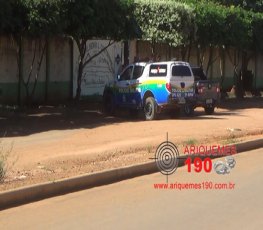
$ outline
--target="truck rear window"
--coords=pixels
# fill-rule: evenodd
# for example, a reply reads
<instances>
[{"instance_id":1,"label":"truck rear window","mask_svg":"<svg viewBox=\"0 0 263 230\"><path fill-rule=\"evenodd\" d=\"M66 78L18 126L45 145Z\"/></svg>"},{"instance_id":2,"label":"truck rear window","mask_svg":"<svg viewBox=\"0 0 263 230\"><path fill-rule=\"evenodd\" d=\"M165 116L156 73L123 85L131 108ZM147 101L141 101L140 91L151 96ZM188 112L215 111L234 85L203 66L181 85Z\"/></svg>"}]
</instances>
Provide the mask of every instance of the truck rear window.
<instances>
[{"instance_id":1,"label":"truck rear window","mask_svg":"<svg viewBox=\"0 0 263 230\"><path fill-rule=\"evenodd\" d=\"M166 77L167 75L167 65L154 65L156 64L150 66L150 71L149 76L152 77Z\"/></svg>"},{"instance_id":2,"label":"truck rear window","mask_svg":"<svg viewBox=\"0 0 263 230\"><path fill-rule=\"evenodd\" d=\"M172 67L172 76L181 76L179 77L184 76L191 77L192 75L189 67L188 66L178 65L178 66L176 65Z\"/></svg>"}]
</instances>

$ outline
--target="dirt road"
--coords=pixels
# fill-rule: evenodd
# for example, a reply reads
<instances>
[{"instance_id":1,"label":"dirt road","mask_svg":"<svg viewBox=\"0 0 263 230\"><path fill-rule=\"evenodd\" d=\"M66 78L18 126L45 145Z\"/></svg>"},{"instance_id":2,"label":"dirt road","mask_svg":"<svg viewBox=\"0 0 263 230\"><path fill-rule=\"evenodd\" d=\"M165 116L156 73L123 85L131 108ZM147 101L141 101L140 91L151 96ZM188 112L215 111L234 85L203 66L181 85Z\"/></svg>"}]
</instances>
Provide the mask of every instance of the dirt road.
<instances>
[{"instance_id":1,"label":"dirt road","mask_svg":"<svg viewBox=\"0 0 263 230\"><path fill-rule=\"evenodd\" d=\"M12 150L8 159L10 168L7 179L4 184L0 185L0 190L43 181L49 181L70 176L147 161L152 157L157 146L166 139L166 133L170 134L168 139L178 145L204 143L217 143L228 144L239 139L253 139L255 135L262 137L263 131L263 114L262 101L245 109L237 108L233 109L225 108L217 109L214 115L206 116L201 109L197 109L194 116L190 118L172 119L164 115L159 121L144 121L140 119L128 119L122 116L118 117L104 117L100 112L91 110L71 111L63 109L55 111L45 108L23 116L0 119L2 133L6 132L6 137L1 139L1 145L4 146L4 151Z\"/></svg>"}]
</instances>

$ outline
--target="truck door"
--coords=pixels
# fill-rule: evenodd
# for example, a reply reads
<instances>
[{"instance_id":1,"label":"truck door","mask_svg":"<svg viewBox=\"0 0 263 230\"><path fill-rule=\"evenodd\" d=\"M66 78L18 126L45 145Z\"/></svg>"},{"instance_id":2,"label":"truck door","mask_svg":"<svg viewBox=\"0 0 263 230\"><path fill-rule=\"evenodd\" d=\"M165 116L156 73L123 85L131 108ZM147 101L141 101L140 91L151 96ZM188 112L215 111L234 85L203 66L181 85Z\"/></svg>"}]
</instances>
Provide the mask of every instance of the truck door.
<instances>
[{"instance_id":1,"label":"truck door","mask_svg":"<svg viewBox=\"0 0 263 230\"><path fill-rule=\"evenodd\" d=\"M130 88L129 90L130 83L132 76L133 69L133 65L129 65L131 66L126 67L122 73L120 75L117 82L117 104L122 105L127 105L131 102L129 102L129 98Z\"/></svg>"},{"instance_id":2,"label":"truck door","mask_svg":"<svg viewBox=\"0 0 263 230\"><path fill-rule=\"evenodd\" d=\"M132 78L131 78L129 87L130 91L129 97L128 99L132 107L136 107L138 108L141 104L141 91L140 84L141 84L139 79L142 75L144 70L144 66L142 65L135 64L133 69Z\"/></svg>"}]
</instances>

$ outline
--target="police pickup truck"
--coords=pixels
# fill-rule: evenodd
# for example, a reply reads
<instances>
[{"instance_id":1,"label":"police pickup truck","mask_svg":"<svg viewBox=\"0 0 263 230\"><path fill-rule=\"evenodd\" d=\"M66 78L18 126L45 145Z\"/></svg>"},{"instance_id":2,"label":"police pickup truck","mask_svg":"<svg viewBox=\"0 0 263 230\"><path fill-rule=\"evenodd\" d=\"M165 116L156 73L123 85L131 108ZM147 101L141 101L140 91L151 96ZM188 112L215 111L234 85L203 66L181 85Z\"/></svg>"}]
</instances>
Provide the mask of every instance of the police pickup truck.
<instances>
[{"instance_id":1,"label":"police pickup truck","mask_svg":"<svg viewBox=\"0 0 263 230\"><path fill-rule=\"evenodd\" d=\"M194 100L194 77L189 63L178 61L167 61L169 62L164 62L144 63L146 62L135 63L127 66L120 75L116 79L105 86L103 97L104 111L108 114L112 114L117 107L124 107L129 109L132 111L136 111L143 110L146 120L155 120L161 111L168 110L172 114L176 114L183 108L186 115L190 115L193 111Z\"/></svg>"}]
</instances>

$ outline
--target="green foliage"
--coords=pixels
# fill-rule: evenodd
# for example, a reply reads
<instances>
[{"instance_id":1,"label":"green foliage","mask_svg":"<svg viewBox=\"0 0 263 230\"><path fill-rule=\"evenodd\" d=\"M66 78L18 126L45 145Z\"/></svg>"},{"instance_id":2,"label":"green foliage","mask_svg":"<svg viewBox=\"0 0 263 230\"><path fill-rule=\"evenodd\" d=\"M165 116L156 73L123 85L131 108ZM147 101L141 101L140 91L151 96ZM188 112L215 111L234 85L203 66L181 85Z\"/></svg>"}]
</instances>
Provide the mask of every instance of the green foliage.
<instances>
[{"instance_id":1,"label":"green foliage","mask_svg":"<svg viewBox=\"0 0 263 230\"><path fill-rule=\"evenodd\" d=\"M1 0L0 1L0 10L1 8L0 13L0 32L2 32L2 33L7 31L8 25L10 23L11 17L11 12L12 10L11 5L9 1ZM1 10L4 9L6 10Z\"/></svg>"},{"instance_id":2,"label":"green foliage","mask_svg":"<svg viewBox=\"0 0 263 230\"><path fill-rule=\"evenodd\" d=\"M132 13L134 5L132 0L114 0L110 1L104 0L23 0L0 0L0 33L9 34L25 34L33 36L60 34L66 34L74 37L89 38L112 38L116 39L131 38L137 36L136 31L136 24Z\"/></svg>"},{"instance_id":3,"label":"green foliage","mask_svg":"<svg viewBox=\"0 0 263 230\"><path fill-rule=\"evenodd\" d=\"M238 6L243 8L247 10L251 10L257 12L263 12L263 0L215 0L213 1L223 5L230 6Z\"/></svg>"},{"instance_id":4,"label":"green foliage","mask_svg":"<svg viewBox=\"0 0 263 230\"><path fill-rule=\"evenodd\" d=\"M253 36L252 34L253 42L253 46L254 50L258 50L263 52L263 14L256 13L258 14L252 14L252 26Z\"/></svg>"},{"instance_id":5,"label":"green foliage","mask_svg":"<svg viewBox=\"0 0 263 230\"><path fill-rule=\"evenodd\" d=\"M27 33L34 36L49 35L55 34L62 33L63 29L63 27L60 15L61 6L59 0L52 0L48 1L44 0L23 0L23 4L28 11L27 18L28 18L28 22Z\"/></svg>"},{"instance_id":6,"label":"green foliage","mask_svg":"<svg viewBox=\"0 0 263 230\"><path fill-rule=\"evenodd\" d=\"M227 36L226 37L226 42L225 40L226 45L228 45L236 47L242 49L250 48L252 46L251 41L252 43L252 35L251 18L250 14L246 11L238 7L230 7L227 13L226 20L226 30L225 32Z\"/></svg>"},{"instance_id":7,"label":"green foliage","mask_svg":"<svg viewBox=\"0 0 263 230\"><path fill-rule=\"evenodd\" d=\"M192 37L194 32L194 24L193 22L194 18L193 9L186 4L180 3L173 1L146 1L138 0L135 2L136 6L135 14L139 25L143 32L143 39L152 41L157 42L163 42L168 43L173 46L178 46L184 44L186 44L190 37Z\"/></svg>"},{"instance_id":8,"label":"green foliage","mask_svg":"<svg viewBox=\"0 0 263 230\"><path fill-rule=\"evenodd\" d=\"M220 0L170 0L166 1L148 0L136 0L135 3L130 0L20 0L0 0L0 33L3 34L25 35L36 36L58 34L71 36L76 40L85 39L83 40L100 38L117 40L138 37L143 31L143 39L155 42L163 42L168 43L173 46L187 45L195 39L196 43L202 46L211 45L218 46L222 45L233 46L244 49L255 48L262 50L262 14L263 0L232 0L228 1Z\"/></svg>"},{"instance_id":9,"label":"green foliage","mask_svg":"<svg viewBox=\"0 0 263 230\"><path fill-rule=\"evenodd\" d=\"M10 168L10 164L8 164L8 159L12 150L12 146L13 147L12 145L10 149L5 149L2 145L1 139L0 141L0 183L4 182L7 173ZM12 166L16 163L14 162L13 162Z\"/></svg>"},{"instance_id":10,"label":"green foliage","mask_svg":"<svg viewBox=\"0 0 263 230\"><path fill-rule=\"evenodd\" d=\"M8 1L4 0L0 0L0 34L16 34L21 33L26 30L28 20L27 19L28 8L27 10L24 4L22 0L10 0Z\"/></svg>"},{"instance_id":11,"label":"green foliage","mask_svg":"<svg viewBox=\"0 0 263 230\"><path fill-rule=\"evenodd\" d=\"M82 39L105 38L111 39L118 40L125 38L132 38L136 36L135 31L135 24L133 23L134 19L132 14L133 10L133 6L132 1L116 0L109 1L107 0L88 0L76 0L74 1L62 0L62 20L65 25L65 33L77 39L81 38Z\"/></svg>"},{"instance_id":12,"label":"green foliage","mask_svg":"<svg viewBox=\"0 0 263 230\"><path fill-rule=\"evenodd\" d=\"M6 174L5 166L4 161L3 162L0 158L0 183L3 182L4 179Z\"/></svg>"},{"instance_id":13,"label":"green foliage","mask_svg":"<svg viewBox=\"0 0 263 230\"><path fill-rule=\"evenodd\" d=\"M196 8L196 21L198 29L197 31L198 37L198 43L206 45L208 44L217 45L221 45L232 46L243 49L250 47L251 43L252 33L251 22L251 18L250 13L239 7L235 7L233 6L229 8L215 4L211 3L207 3L206 5L198 5Z\"/></svg>"},{"instance_id":14,"label":"green foliage","mask_svg":"<svg viewBox=\"0 0 263 230\"><path fill-rule=\"evenodd\" d=\"M196 13L196 19L195 21L197 25L197 43L202 46L205 47L210 44L211 45L220 45L224 44L225 38L226 37L225 30L226 9L223 7L213 4L210 3L205 5L201 4L198 4L195 9Z\"/></svg>"},{"instance_id":15,"label":"green foliage","mask_svg":"<svg viewBox=\"0 0 263 230\"><path fill-rule=\"evenodd\" d=\"M40 36L48 34L56 33L57 34L62 32L61 26L62 24L60 20L60 7L59 0L48 0L50 1L42 0L9 0L11 1L0 0L0 32L7 34L20 35Z\"/></svg>"}]
</instances>

